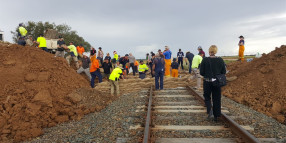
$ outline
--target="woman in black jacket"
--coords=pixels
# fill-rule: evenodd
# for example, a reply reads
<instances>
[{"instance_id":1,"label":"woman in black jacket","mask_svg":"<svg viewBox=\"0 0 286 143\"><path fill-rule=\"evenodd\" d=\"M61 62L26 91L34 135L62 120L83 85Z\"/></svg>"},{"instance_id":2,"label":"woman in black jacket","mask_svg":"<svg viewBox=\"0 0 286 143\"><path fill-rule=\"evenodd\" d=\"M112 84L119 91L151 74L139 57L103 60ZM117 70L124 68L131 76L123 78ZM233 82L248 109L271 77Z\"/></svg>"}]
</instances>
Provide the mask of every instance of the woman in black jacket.
<instances>
[{"instance_id":1,"label":"woman in black jacket","mask_svg":"<svg viewBox=\"0 0 286 143\"><path fill-rule=\"evenodd\" d=\"M220 117L221 113L221 87L219 87L213 86L212 81L213 83L216 79L215 80L215 75L221 74L225 74L226 73L225 64L222 58L214 56L217 52L217 48L215 45L211 45L209 49L209 57L204 58L201 64L200 70L200 74L204 77L203 88L204 92L205 104L207 108L208 119L209 118L213 115L214 115L214 121L217 121L218 117ZM213 105L213 109L212 111L211 104L211 94L212 96Z\"/></svg>"}]
</instances>

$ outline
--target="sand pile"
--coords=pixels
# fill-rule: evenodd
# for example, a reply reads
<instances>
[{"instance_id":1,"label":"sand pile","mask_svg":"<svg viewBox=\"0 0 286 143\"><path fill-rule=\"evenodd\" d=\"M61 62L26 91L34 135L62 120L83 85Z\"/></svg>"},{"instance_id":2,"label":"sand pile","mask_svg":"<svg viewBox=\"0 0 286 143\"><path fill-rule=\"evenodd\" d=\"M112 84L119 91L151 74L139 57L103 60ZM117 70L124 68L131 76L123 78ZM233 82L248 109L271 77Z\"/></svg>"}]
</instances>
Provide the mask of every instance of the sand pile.
<instances>
[{"instance_id":1,"label":"sand pile","mask_svg":"<svg viewBox=\"0 0 286 143\"><path fill-rule=\"evenodd\" d=\"M155 79L154 78L150 78L148 77L142 80L138 78L138 74L135 78L131 75L127 76L130 78L124 80L120 80L119 82L120 94L124 94L133 92L137 92L145 88L145 89L149 89L151 85L152 86L154 87L155 83ZM187 80L189 76L190 75L185 75L181 78L171 78L173 77L164 78L164 88L169 88L184 87L189 84ZM99 83L95 88L97 90L102 93L110 93L110 84L107 82L101 82L103 83Z\"/></svg>"},{"instance_id":2,"label":"sand pile","mask_svg":"<svg viewBox=\"0 0 286 143\"><path fill-rule=\"evenodd\" d=\"M282 46L266 55L264 54L261 58L252 60L254 61L247 63L236 62L228 64L228 69L231 72L226 76L237 76L237 79L229 83L223 90L223 94L233 99L238 102L249 106L258 111L263 113L276 119L280 122L285 124L286 110L286 46Z\"/></svg>"},{"instance_id":3,"label":"sand pile","mask_svg":"<svg viewBox=\"0 0 286 143\"><path fill-rule=\"evenodd\" d=\"M31 47L23 47L23 46L0 43L0 89L0 140L13 139L15 142L38 136L43 133L42 128L54 126L58 123L73 119L80 119L85 114L89 112L81 102L82 98L78 93L73 93L74 89L84 87L89 87L89 83L68 66L65 60L61 58L54 58L54 56L39 49Z\"/></svg>"}]
</instances>

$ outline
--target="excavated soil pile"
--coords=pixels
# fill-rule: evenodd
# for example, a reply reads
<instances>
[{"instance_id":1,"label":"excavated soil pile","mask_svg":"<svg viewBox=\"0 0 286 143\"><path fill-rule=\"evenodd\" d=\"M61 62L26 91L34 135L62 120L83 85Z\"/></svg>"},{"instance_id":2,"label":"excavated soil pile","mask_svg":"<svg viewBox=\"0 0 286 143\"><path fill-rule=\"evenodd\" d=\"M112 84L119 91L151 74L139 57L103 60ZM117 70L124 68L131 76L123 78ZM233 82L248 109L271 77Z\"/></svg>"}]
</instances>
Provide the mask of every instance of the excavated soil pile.
<instances>
[{"instance_id":1,"label":"excavated soil pile","mask_svg":"<svg viewBox=\"0 0 286 143\"><path fill-rule=\"evenodd\" d=\"M84 115L95 111L99 111L118 98L118 96L110 96L110 86L108 82L104 82L97 84L96 89L91 89L88 81L82 76L76 73L76 71L68 66L66 61L61 58L56 58L52 55L34 47L27 47L0 42L0 89L0 142L18 142L36 137L43 134L43 128L55 126L56 124L70 120L80 120ZM143 80L139 79L138 75L135 77L130 75L128 80L120 80L120 89L121 95L127 93L136 92L154 85L154 79L147 78ZM194 84L193 81L188 81L190 75L182 74L182 78L164 78L164 88L172 88Z\"/></svg>"},{"instance_id":2,"label":"excavated soil pile","mask_svg":"<svg viewBox=\"0 0 286 143\"><path fill-rule=\"evenodd\" d=\"M261 58L255 59L253 61L246 63L235 62L228 65L229 74L226 76L237 76L237 79L229 83L223 90L224 95L233 99L238 102L249 106L258 111L263 113L276 119L280 122L285 124L286 110L286 46L281 46L270 53L266 55L264 54Z\"/></svg>"},{"instance_id":3,"label":"excavated soil pile","mask_svg":"<svg viewBox=\"0 0 286 143\"><path fill-rule=\"evenodd\" d=\"M8 139L14 142L20 141L41 135L43 133L42 128L54 126L59 123L73 119L80 119L83 115L93 111L96 109L87 109L85 105L81 103L82 99L81 95L73 91L78 88L85 87L89 87L89 83L81 76L68 66L66 61L61 58L55 58L53 55L32 47L0 43L0 88L0 142L3 142Z\"/></svg>"}]
</instances>

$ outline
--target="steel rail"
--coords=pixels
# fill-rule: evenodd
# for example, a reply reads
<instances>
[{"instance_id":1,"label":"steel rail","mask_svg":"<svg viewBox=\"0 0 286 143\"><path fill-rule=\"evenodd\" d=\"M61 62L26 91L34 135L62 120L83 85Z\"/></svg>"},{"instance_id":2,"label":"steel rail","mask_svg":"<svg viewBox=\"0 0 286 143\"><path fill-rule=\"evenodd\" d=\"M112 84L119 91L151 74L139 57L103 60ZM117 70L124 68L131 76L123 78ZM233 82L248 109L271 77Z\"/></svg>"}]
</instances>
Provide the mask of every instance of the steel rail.
<instances>
[{"instance_id":1,"label":"steel rail","mask_svg":"<svg viewBox=\"0 0 286 143\"><path fill-rule=\"evenodd\" d=\"M255 137L243 128L237 123L224 113L221 113L222 117L221 115L222 120L230 126L231 130L245 142L248 143L260 143L260 141ZM204 104L204 100L203 97L202 97L195 91L189 86L187 86L190 92L199 100Z\"/></svg>"},{"instance_id":2,"label":"steel rail","mask_svg":"<svg viewBox=\"0 0 286 143\"><path fill-rule=\"evenodd\" d=\"M143 142L144 143L150 143L151 141L150 134L151 136L151 130L150 126L152 121L151 120L152 110L151 112L152 102L152 95L153 89L152 91L152 87L151 85L150 92L149 100L148 104L148 108L146 120L144 133Z\"/></svg>"}]
</instances>

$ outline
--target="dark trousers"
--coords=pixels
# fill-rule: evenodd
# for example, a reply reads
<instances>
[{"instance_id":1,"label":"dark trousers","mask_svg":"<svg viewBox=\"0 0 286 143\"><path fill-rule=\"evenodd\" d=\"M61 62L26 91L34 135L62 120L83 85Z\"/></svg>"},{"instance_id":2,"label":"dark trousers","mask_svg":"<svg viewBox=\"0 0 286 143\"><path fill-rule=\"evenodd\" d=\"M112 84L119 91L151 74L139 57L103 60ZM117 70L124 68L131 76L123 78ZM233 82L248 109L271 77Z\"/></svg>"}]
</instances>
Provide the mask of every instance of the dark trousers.
<instances>
[{"instance_id":1,"label":"dark trousers","mask_svg":"<svg viewBox=\"0 0 286 143\"><path fill-rule=\"evenodd\" d=\"M135 76L135 73L136 71L134 63L130 63L130 67L131 67L133 72L133 76Z\"/></svg>"},{"instance_id":2,"label":"dark trousers","mask_svg":"<svg viewBox=\"0 0 286 143\"><path fill-rule=\"evenodd\" d=\"M101 64L102 66L103 62L103 58L102 57L98 57Z\"/></svg>"},{"instance_id":3,"label":"dark trousers","mask_svg":"<svg viewBox=\"0 0 286 143\"><path fill-rule=\"evenodd\" d=\"M189 73L191 73L192 69L192 61L189 61Z\"/></svg>"},{"instance_id":4,"label":"dark trousers","mask_svg":"<svg viewBox=\"0 0 286 143\"><path fill-rule=\"evenodd\" d=\"M221 89L220 87L216 87L212 85L212 82L208 82L204 81L203 83L203 87L204 93L203 95L205 100L205 104L207 108L207 114L208 112L208 115L211 110L211 106L213 102L213 113L214 117L220 117L221 113ZM212 98L212 102L211 104L211 100Z\"/></svg>"},{"instance_id":5,"label":"dark trousers","mask_svg":"<svg viewBox=\"0 0 286 143\"><path fill-rule=\"evenodd\" d=\"M153 64L149 64L151 73L151 76L154 77L153 73L152 72L153 68Z\"/></svg>"},{"instance_id":6,"label":"dark trousers","mask_svg":"<svg viewBox=\"0 0 286 143\"><path fill-rule=\"evenodd\" d=\"M163 83L164 71L158 71L160 72L155 72L155 87L157 91L159 88L159 77L160 79L160 89L163 89Z\"/></svg>"},{"instance_id":7,"label":"dark trousers","mask_svg":"<svg viewBox=\"0 0 286 143\"><path fill-rule=\"evenodd\" d=\"M47 47L40 47L41 49L47 52L48 52L48 51Z\"/></svg>"},{"instance_id":8,"label":"dark trousers","mask_svg":"<svg viewBox=\"0 0 286 143\"><path fill-rule=\"evenodd\" d=\"M95 87L94 83L96 76L98 77L99 81L100 84L102 81L102 76L99 70L98 70L94 72L89 73L91 74L91 87L94 88Z\"/></svg>"},{"instance_id":9,"label":"dark trousers","mask_svg":"<svg viewBox=\"0 0 286 143\"><path fill-rule=\"evenodd\" d=\"M178 62L179 66L181 63L181 68L184 69L183 64L183 59L180 59L179 57Z\"/></svg>"},{"instance_id":10,"label":"dark trousers","mask_svg":"<svg viewBox=\"0 0 286 143\"><path fill-rule=\"evenodd\" d=\"M146 76L146 74L144 73L140 73L139 71L139 77L140 79L144 79Z\"/></svg>"}]
</instances>

